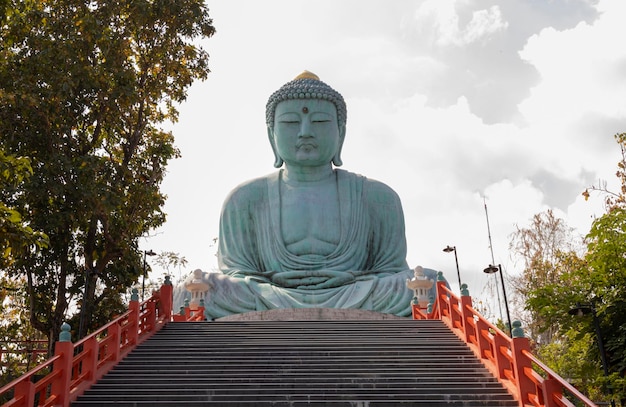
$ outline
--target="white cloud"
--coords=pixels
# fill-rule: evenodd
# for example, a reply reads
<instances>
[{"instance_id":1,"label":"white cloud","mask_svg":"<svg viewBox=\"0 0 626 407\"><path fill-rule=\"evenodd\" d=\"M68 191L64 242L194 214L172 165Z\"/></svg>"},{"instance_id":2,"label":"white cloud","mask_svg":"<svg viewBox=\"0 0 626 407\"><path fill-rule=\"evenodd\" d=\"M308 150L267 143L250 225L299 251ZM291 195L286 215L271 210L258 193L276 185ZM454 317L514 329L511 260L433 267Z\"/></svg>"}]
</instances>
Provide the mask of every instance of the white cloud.
<instances>
[{"instance_id":1,"label":"white cloud","mask_svg":"<svg viewBox=\"0 0 626 407\"><path fill-rule=\"evenodd\" d=\"M168 222L156 236L145 240L145 249L176 251L189 259L189 269L214 267L212 239L217 236L220 205L228 192L241 181L273 171L271 153L264 129L264 106L270 93L304 69L310 69L346 96L348 104L348 132L343 156L346 169L386 182L399 193L404 206L409 247L408 263L442 270L455 281L454 259L441 251L447 244L458 246L460 270L473 295L479 295L486 279L482 270L491 260L488 242L483 198L487 198L495 261L513 269L508 253L508 241L515 224L523 225L536 213L551 207L585 234L593 215L603 211L597 201L584 202L580 194L594 178L612 179L619 151L611 135L626 130L626 113L622 95L626 94L626 50L618 40L626 36L621 19L625 14L622 0L599 2L603 14L597 18L586 2L567 2L425 1L388 2L365 0L343 2L319 1L313 9L303 2L265 2L234 0L209 4L218 32L206 45L213 71L206 82L195 84L173 130L184 157L172 163L166 182ZM354 7L362 11L357 19Z\"/></svg>"},{"instance_id":2,"label":"white cloud","mask_svg":"<svg viewBox=\"0 0 626 407\"><path fill-rule=\"evenodd\" d=\"M487 41L491 35L507 28L508 24L503 18L499 7L495 5L488 8L473 11L471 20L462 28L456 8L457 3L467 3L454 0L427 0L420 5L415 15L417 25L423 27L422 33L432 35L431 41L440 46L464 46L479 41Z\"/></svg>"},{"instance_id":3,"label":"white cloud","mask_svg":"<svg viewBox=\"0 0 626 407\"><path fill-rule=\"evenodd\" d=\"M508 27L508 22L503 21L501 12L499 7L494 5L488 9L474 11L472 19L468 24L463 33L461 45L468 44L482 40L487 40L490 36L499 31L504 30Z\"/></svg>"}]
</instances>

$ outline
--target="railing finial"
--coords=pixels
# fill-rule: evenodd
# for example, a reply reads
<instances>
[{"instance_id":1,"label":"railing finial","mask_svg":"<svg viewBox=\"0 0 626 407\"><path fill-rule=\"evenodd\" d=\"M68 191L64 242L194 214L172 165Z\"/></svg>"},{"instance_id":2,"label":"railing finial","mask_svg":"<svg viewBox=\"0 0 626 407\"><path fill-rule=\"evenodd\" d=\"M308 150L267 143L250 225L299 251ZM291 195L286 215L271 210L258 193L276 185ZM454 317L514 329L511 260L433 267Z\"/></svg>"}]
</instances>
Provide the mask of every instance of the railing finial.
<instances>
[{"instance_id":1,"label":"railing finial","mask_svg":"<svg viewBox=\"0 0 626 407\"><path fill-rule=\"evenodd\" d=\"M61 332L59 335L59 342L71 342L71 334L70 329L71 331L71 326L66 322L64 322L61 326Z\"/></svg>"},{"instance_id":2,"label":"railing finial","mask_svg":"<svg viewBox=\"0 0 626 407\"><path fill-rule=\"evenodd\" d=\"M513 328L511 332L513 338L517 338L524 337L524 333L521 322L518 320L516 320L512 322L512 324Z\"/></svg>"}]
</instances>

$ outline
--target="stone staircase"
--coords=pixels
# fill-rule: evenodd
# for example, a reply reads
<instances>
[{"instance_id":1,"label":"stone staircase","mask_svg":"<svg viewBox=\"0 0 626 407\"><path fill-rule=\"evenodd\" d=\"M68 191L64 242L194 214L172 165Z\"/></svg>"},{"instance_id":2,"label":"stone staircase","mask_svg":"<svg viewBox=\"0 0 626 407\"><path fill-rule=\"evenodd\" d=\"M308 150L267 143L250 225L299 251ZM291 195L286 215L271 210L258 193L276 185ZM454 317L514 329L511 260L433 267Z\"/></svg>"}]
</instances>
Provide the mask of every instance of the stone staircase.
<instances>
[{"instance_id":1,"label":"stone staircase","mask_svg":"<svg viewBox=\"0 0 626 407\"><path fill-rule=\"evenodd\" d=\"M478 360L467 346L451 332L441 320L389 319L385 320L303 321L243 321L170 323L134 350L120 363L74 403L72 407L103 406L303 406L307 405L326 406L519 406L515 400Z\"/></svg>"}]
</instances>

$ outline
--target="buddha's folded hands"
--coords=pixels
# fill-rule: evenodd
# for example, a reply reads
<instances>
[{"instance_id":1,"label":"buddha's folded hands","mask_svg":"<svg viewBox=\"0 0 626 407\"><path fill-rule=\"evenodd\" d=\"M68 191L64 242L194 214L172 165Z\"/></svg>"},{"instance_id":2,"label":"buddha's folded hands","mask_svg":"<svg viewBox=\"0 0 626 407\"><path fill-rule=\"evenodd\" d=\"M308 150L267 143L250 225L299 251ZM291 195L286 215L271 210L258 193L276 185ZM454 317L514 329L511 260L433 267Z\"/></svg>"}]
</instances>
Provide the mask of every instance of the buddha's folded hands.
<instances>
[{"instance_id":1,"label":"buddha's folded hands","mask_svg":"<svg viewBox=\"0 0 626 407\"><path fill-rule=\"evenodd\" d=\"M278 272L272 276L272 282L279 286L287 288L314 289L319 289L336 287L351 283L355 281L354 275L347 271L323 270L297 270L295 271L290 271Z\"/></svg>"}]
</instances>

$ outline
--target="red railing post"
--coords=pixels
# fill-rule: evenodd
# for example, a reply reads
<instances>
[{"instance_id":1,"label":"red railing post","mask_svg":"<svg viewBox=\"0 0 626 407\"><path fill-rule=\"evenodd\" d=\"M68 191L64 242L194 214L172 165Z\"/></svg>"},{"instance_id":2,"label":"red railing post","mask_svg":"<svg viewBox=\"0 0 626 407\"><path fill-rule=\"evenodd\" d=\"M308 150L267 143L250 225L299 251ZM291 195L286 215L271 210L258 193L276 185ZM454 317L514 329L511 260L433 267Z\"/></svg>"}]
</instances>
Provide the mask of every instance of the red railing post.
<instances>
[{"instance_id":1,"label":"red railing post","mask_svg":"<svg viewBox=\"0 0 626 407\"><path fill-rule=\"evenodd\" d=\"M140 313L140 306L138 293L138 289L133 289L129 305L129 309L130 313L128 323L129 327L128 338L129 342L133 345L138 345L139 333L141 328ZM119 341L118 344L119 349Z\"/></svg>"},{"instance_id":2,"label":"red railing post","mask_svg":"<svg viewBox=\"0 0 626 407\"><path fill-rule=\"evenodd\" d=\"M156 327L156 309L157 307L156 300L153 298L147 302L147 311L146 317L144 323L145 325L142 331L154 331Z\"/></svg>"},{"instance_id":3,"label":"red railing post","mask_svg":"<svg viewBox=\"0 0 626 407\"><path fill-rule=\"evenodd\" d=\"M447 298L446 291L445 292L446 284L445 279L442 272L438 272L436 286L437 284L436 294L437 292L437 297L436 301L439 314L439 318L443 320L446 315L446 311L449 317L450 312L449 307L449 303L450 302L443 300Z\"/></svg>"},{"instance_id":4,"label":"red railing post","mask_svg":"<svg viewBox=\"0 0 626 407\"><path fill-rule=\"evenodd\" d=\"M493 352L494 362L496 366L497 370L498 377L502 379L508 379L505 372L507 369L512 371L512 367L510 361L506 357L502 350L508 348L507 343L508 342L507 338L501 335L500 332L496 332L493 337Z\"/></svg>"},{"instance_id":5,"label":"red railing post","mask_svg":"<svg viewBox=\"0 0 626 407\"><path fill-rule=\"evenodd\" d=\"M15 385L13 398L18 399L22 398L22 405L27 406L33 406L35 403L35 386L30 375Z\"/></svg>"},{"instance_id":6,"label":"red railing post","mask_svg":"<svg viewBox=\"0 0 626 407\"><path fill-rule=\"evenodd\" d=\"M525 352L530 352L530 343L528 338L524 336L523 330L519 321L515 321L511 324L513 325L512 333L511 348L513 363L513 368L515 376L517 388L519 392L518 399L522 405L531 403L529 395L537 393L536 387L532 380L526 375L526 370L532 370L532 362L525 354Z\"/></svg>"},{"instance_id":7,"label":"red railing post","mask_svg":"<svg viewBox=\"0 0 626 407\"><path fill-rule=\"evenodd\" d=\"M185 321L187 321L189 320L191 315L190 304L190 300L187 298L185 298L184 303L184 313Z\"/></svg>"},{"instance_id":8,"label":"red railing post","mask_svg":"<svg viewBox=\"0 0 626 407\"><path fill-rule=\"evenodd\" d=\"M171 319L173 311L173 286L170 280L170 276L165 276L165 280L163 284L160 289L160 307L163 319L168 322ZM158 316L161 317L161 315Z\"/></svg>"},{"instance_id":9,"label":"red railing post","mask_svg":"<svg viewBox=\"0 0 626 407\"><path fill-rule=\"evenodd\" d=\"M113 338L108 346L112 346L112 350L106 352L111 356L111 361L116 362L120 360L121 353L122 329L119 323L114 323L108 327L107 335ZM137 345L137 335L135 330L131 330L131 339L133 340L132 345L135 346Z\"/></svg>"},{"instance_id":10,"label":"red railing post","mask_svg":"<svg viewBox=\"0 0 626 407\"><path fill-rule=\"evenodd\" d=\"M71 341L70 325L64 322L61 328L62 332L59 336L59 340L55 345L55 355L60 357L53 363L53 371L59 375L51 382L51 395L56 396L57 400L54 405L63 406L69 406L70 400L69 398L72 375L72 367L74 347Z\"/></svg>"},{"instance_id":11,"label":"red railing post","mask_svg":"<svg viewBox=\"0 0 626 407\"><path fill-rule=\"evenodd\" d=\"M486 320L480 317L476 323L476 330L477 342L479 353L480 359L488 359L487 354L489 352L491 352L491 343L488 337L490 334L489 330L489 326Z\"/></svg>"},{"instance_id":12,"label":"red railing post","mask_svg":"<svg viewBox=\"0 0 626 407\"><path fill-rule=\"evenodd\" d=\"M454 296L450 296L448 299L449 303L450 322L453 329L463 329L463 321L461 320L462 316L459 307L459 301L458 297Z\"/></svg>"},{"instance_id":13,"label":"red railing post","mask_svg":"<svg viewBox=\"0 0 626 407\"><path fill-rule=\"evenodd\" d=\"M476 337L476 332L473 324L469 323L469 319L473 319L473 315L471 311L472 307L472 299L467 288L467 284L462 284L461 289L461 311L462 325L464 333L465 342L469 344L471 341L472 336Z\"/></svg>"},{"instance_id":14,"label":"red railing post","mask_svg":"<svg viewBox=\"0 0 626 407\"><path fill-rule=\"evenodd\" d=\"M91 383L95 382L98 365L99 350L97 338L94 336L89 336L84 343L83 351L88 352L88 356L84 359L82 367L82 372L87 373L86 377L88 378L87 380Z\"/></svg>"},{"instance_id":15,"label":"red railing post","mask_svg":"<svg viewBox=\"0 0 626 407\"><path fill-rule=\"evenodd\" d=\"M542 384L543 400L545 407L557 407L558 405L555 399L554 394L561 398L562 392L562 388L560 384L557 380L550 378L546 378Z\"/></svg>"},{"instance_id":16,"label":"red railing post","mask_svg":"<svg viewBox=\"0 0 626 407\"><path fill-rule=\"evenodd\" d=\"M205 319L205 303L203 298L201 298L199 302L199 305L194 314L194 320L199 321L204 321Z\"/></svg>"}]
</instances>

